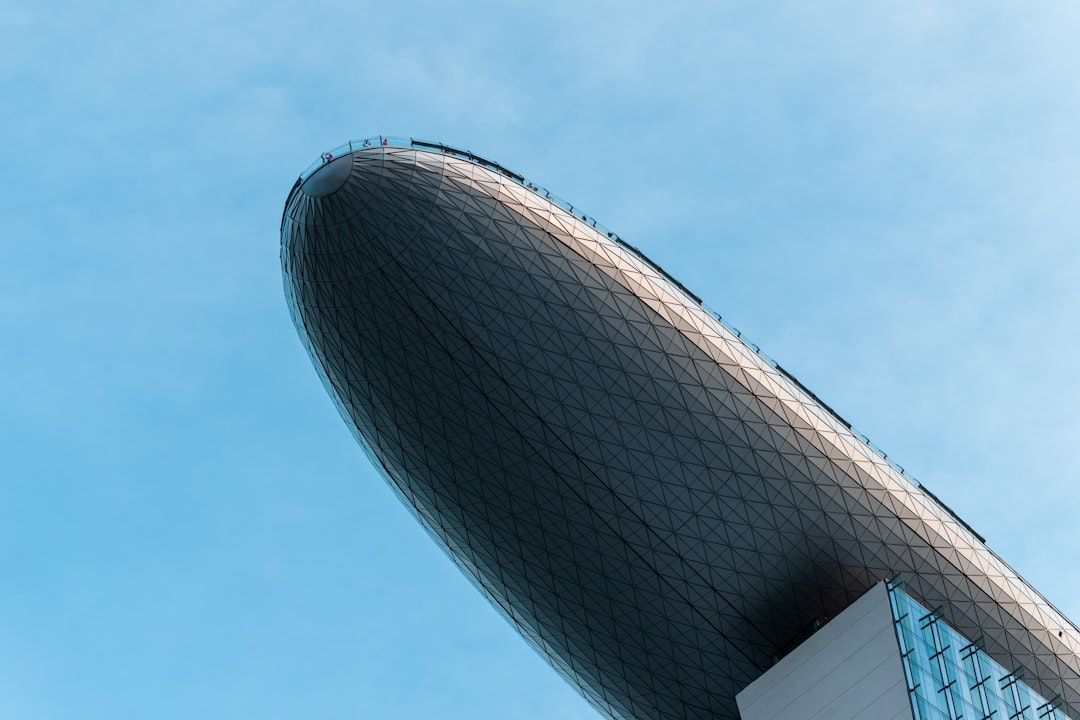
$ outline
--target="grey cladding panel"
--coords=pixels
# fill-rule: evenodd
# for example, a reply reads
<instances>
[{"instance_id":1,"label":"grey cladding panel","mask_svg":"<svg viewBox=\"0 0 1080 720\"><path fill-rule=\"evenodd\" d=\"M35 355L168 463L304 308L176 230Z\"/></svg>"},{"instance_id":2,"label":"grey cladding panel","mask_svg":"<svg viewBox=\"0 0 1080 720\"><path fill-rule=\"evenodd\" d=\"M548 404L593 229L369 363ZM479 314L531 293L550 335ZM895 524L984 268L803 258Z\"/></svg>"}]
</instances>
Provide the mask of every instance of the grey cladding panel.
<instances>
[{"instance_id":1,"label":"grey cladding panel","mask_svg":"<svg viewBox=\"0 0 1080 720\"><path fill-rule=\"evenodd\" d=\"M741 720L885 720L893 717L904 720L912 720L906 680L899 652L888 595L884 585L880 583L740 693L737 698Z\"/></svg>"},{"instance_id":2,"label":"grey cladding panel","mask_svg":"<svg viewBox=\"0 0 1080 720\"><path fill-rule=\"evenodd\" d=\"M851 435L850 431L645 262L525 186L478 164L440 152L376 146L333 161L341 186L318 197L296 188L285 210L281 249L286 291L296 326L340 412L397 492L494 604L546 658L604 712L617 718L735 718L735 695L802 639L810 624L835 616L881 579L903 571L910 595L930 607L942 606L948 622L968 637L985 637L989 652L1008 667L1022 665L1044 696L1062 695L1075 713L1080 707L1076 631L981 543Z\"/></svg>"}]
</instances>

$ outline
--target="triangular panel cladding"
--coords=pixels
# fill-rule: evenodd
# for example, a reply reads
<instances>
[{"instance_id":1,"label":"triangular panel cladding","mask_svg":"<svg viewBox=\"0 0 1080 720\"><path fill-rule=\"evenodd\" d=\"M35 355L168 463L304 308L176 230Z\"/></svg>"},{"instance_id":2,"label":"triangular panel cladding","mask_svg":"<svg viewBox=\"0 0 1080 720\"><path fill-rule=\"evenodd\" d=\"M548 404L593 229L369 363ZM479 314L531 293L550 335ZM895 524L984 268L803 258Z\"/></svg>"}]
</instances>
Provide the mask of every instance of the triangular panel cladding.
<instances>
[{"instance_id":1,"label":"triangular panel cladding","mask_svg":"<svg viewBox=\"0 0 1080 720\"><path fill-rule=\"evenodd\" d=\"M834 616L876 582L902 572L909 593L969 637L983 637L987 652L1005 666L1023 665L1034 688L1080 716L1080 634L987 548L873 452L842 423L736 337L647 262L527 186L470 155L379 145L353 152L351 173L340 191L317 199L294 187L283 216L282 265L293 320L337 406L402 499L504 616L601 711L614 718L737 718L733 697L813 625Z\"/></svg>"}]
</instances>

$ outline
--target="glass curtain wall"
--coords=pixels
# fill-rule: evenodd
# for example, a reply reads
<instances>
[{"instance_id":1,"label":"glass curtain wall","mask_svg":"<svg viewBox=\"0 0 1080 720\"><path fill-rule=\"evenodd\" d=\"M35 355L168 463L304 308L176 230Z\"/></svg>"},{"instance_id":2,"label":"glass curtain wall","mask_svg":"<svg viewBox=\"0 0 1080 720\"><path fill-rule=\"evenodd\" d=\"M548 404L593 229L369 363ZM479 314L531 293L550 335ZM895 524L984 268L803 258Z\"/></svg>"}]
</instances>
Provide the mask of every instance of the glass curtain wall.
<instances>
[{"instance_id":1,"label":"glass curtain wall","mask_svg":"<svg viewBox=\"0 0 1080 720\"><path fill-rule=\"evenodd\" d=\"M975 642L971 642L956 632L934 613L913 600L905 593L901 579L897 578L887 584L892 612L915 720L1071 720L1058 709L1058 699L1047 700L1036 693L1023 682L1023 668L1011 672L988 657Z\"/></svg>"}]
</instances>

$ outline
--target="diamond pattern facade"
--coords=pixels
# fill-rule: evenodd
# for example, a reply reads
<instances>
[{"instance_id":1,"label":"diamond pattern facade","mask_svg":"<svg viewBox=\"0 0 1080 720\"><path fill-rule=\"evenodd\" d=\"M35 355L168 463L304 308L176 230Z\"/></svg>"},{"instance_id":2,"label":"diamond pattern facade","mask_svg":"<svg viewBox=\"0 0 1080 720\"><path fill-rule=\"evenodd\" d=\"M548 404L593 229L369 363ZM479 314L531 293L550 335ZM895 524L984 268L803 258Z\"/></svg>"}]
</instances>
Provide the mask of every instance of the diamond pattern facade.
<instances>
[{"instance_id":1,"label":"diamond pattern facade","mask_svg":"<svg viewBox=\"0 0 1080 720\"><path fill-rule=\"evenodd\" d=\"M373 144L335 157L297 184L287 202L282 223L282 260L287 295L297 328L344 419L418 519L519 632L603 712L615 718L737 718L734 696L823 621L834 616L880 580L903 572L908 592L1008 668L1025 668L1027 682L1048 699L1060 696L1069 715L1080 715L1080 633L971 532L884 460L813 396L755 352L653 265L504 169L450 148Z\"/></svg>"}]
</instances>

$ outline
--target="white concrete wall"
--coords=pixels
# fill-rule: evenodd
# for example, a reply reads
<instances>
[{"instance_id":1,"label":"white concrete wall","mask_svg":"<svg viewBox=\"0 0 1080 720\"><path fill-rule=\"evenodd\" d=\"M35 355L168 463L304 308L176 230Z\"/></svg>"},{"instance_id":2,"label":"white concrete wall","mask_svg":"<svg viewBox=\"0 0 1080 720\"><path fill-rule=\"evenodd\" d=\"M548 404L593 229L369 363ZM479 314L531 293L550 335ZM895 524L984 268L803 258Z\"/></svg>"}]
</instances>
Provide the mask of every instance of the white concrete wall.
<instances>
[{"instance_id":1,"label":"white concrete wall","mask_svg":"<svg viewBox=\"0 0 1080 720\"><path fill-rule=\"evenodd\" d=\"M909 720L913 718L886 588L881 582L736 696L741 720Z\"/></svg>"}]
</instances>

